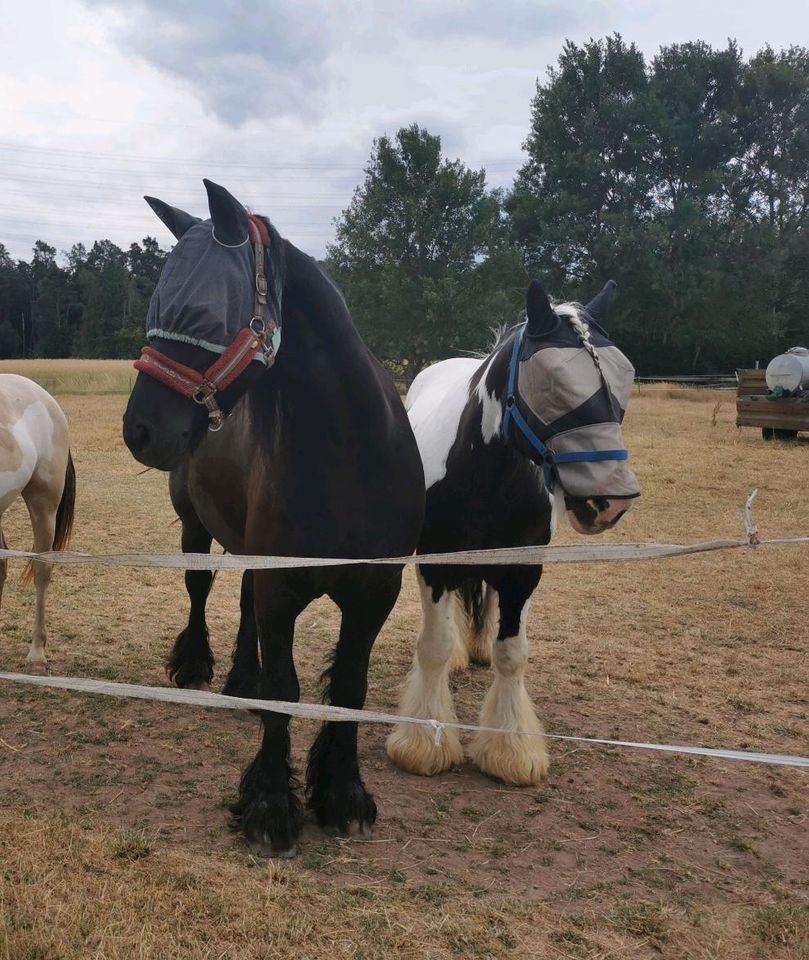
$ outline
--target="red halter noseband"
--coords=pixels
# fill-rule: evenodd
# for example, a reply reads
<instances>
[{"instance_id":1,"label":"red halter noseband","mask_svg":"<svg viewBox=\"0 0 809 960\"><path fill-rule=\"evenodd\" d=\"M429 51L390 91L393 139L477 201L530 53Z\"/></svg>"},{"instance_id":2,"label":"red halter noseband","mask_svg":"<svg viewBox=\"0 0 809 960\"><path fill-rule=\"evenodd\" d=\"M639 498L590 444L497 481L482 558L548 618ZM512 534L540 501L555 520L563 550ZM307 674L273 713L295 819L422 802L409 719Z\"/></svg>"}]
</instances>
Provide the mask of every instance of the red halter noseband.
<instances>
[{"instance_id":1,"label":"red halter noseband","mask_svg":"<svg viewBox=\"0 0 809 960\"><path fill-rule=\"evenodd\" d=\"M215 394L231 385L249 366L261 350L268 368L275 360L272 338L277 326L271 315L265 323L268 287L265 273L264 250L270 243L270 237L265 224L256 216L248 215L248 238L254 247L256 262L254 315L247 327L241 329L224 353L203 373L169 358L159 350L148 346L142 349L140 358L134 362L135 369L150 376L184 396L208 407L209 429L213 431L220 429L224 422L224 416L215 399Z\"/></svg>"}]
</instances>

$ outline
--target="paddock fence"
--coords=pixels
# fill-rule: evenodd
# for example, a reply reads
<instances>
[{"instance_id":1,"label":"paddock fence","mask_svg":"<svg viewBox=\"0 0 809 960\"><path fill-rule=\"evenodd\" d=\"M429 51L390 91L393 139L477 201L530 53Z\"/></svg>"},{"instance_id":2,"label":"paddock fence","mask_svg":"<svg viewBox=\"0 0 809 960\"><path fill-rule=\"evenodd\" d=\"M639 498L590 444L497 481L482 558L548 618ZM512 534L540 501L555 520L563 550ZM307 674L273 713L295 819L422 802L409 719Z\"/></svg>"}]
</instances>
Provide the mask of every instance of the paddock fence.
<instances>
[{"instance_id":1,"label":"paddock fence","mask_svg":"<svg viewBox=\"0 0 809 960\"><path fill-rule=\"evenodd\" d=\"M621 562L650 560L738 549L755 550L775 546L809 544L809 536L763 539L752 521L752 505L758 491L754 491L744 505L745 538L686 544L630 543L601 545L525 547L367 559L190 554L132 554L100 555L70 552L35 553L30 551L0 550L0 559L21 559L52 564L145 567L190 570L262 570L366 564L406 565L411 564L494 565ZM0 672L0 681L78 692L218 709L280 713L291 717L322 721L418 725L431 730L438 745L445 730L539 736L531 732L396 715L366 709L356 710L333 705L234 697L203 691L110 682L88 678L56 677ZM548 739L631 749L709 757L714 759L752 762L809 769L809 757L682 744L653 743L546 733Z\"/></svg>"}]
</instances>

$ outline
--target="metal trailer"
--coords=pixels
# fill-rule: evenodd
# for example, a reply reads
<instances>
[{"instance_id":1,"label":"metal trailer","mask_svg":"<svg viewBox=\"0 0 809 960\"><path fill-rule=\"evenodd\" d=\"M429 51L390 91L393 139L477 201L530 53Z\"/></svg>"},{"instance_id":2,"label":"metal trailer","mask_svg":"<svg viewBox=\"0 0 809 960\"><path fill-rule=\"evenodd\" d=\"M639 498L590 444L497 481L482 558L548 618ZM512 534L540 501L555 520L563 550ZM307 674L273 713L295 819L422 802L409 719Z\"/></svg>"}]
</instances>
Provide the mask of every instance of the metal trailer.
<instances>
[{"instance_id":1,"label":"metal trailer","mask_svg":"<svg viewBox=\"0 0 809 960\"><path fill-rule=\"evenodd\" d=\"M736 426L750 426L760 428L764 439L769 440L775 439L786 440L794 439L800 431L809 431L809 394L801 397L787 397L771 400L767 397L769 391L765 378L765 370L748 370L737 370Z\"/></svg>"}]
</instances>

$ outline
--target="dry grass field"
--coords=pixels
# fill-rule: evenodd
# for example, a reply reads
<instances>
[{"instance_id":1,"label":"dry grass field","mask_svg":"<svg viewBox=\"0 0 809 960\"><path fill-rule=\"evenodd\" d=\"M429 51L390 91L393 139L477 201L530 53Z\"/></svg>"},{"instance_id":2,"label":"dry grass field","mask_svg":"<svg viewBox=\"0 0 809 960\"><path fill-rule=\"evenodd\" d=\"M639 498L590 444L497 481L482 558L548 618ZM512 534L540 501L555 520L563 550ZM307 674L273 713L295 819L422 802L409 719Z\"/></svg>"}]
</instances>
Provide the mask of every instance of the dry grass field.
<instances>
[{"instance_id":1,"label":"dry grass field","mask_svg":"<svg viewBox=\"0 0 809 960\"><path fill-rule=\"evenodd\" d=\"M385 729L366 725L360 735L365 778L380 804L380 819L371 841L330 839L307 827L296 862L260 862L228 831L226 806L259 737L253 717L0 685L0 960L202 960L432 958L791 960L809 957L809 781L808 771L551 741L551 775L540 788L516 789L488 780L469 765L427 781L393 770L384 753ZM784 546L651 562L547 568L532 612L529 686L549 732L808 754L807 589L809 550ZM809 534L809 443L764 443L757 432L735 429L733 395L663 388L645 388L631 403L625 432L644 496L606 540L682 542L743 535L742 504L753 487L760 487L755 516L764 537ZM62 403L71 423L79 491L73 548L94 552L174 551L179 543L163 475L140 472L119 438L129 366L64 364L39 369ZM181 572L58 567L49 608L51 672L164 684L163 659L187 612ZM374 652L368 706L391 710L411 657L419 606L411 573ZM322 600L299 619L296 649L304 698L315 698L317 675L335 636L335 609ZM33 593L11 576L3 600L0 663L5 671L22 669L33 613ZM215 583L210 603L210 623L221 685L238 618L238 576L225 573ZM460 717L473 723L489 679L478 667L455 680ZM5 519L10 545L27 547L30 533L20 504ZM315 727L294 720L295 755L300 765ZM557 542L575 541L575 533L563 527Z\"/></svg>"}]
</instances>

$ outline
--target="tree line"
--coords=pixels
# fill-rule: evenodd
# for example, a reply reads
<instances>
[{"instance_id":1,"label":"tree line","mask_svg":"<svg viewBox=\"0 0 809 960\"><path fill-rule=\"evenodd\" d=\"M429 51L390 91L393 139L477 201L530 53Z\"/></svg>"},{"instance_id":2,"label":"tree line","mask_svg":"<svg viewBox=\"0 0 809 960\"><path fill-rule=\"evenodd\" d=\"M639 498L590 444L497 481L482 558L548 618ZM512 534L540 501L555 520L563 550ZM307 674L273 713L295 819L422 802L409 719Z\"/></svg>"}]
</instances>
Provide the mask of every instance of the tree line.
<instances>
[{"instance_id":1,"label":"tree line","mask_svg":"<svg viewBox=\"0 0 809 960\"><path fill-rule=\"evenodd\" d=\"M533 97L524 161L510 190L489 190L484 172L443 156L440 137L414 124L375 141L363 178L336 224L325 265L343 290L360 332L380 358L404 366L411 376L428 362L464 351L485 349L494 326L517 319L528 278L536 275L558 299L587 301L610 277L620 285L613 309L612 334L643 374L725 372L809 341L809 50L766 48L746 61L733 41L723 50L698 42L665 46L648 61L636 46L616 35L579 45L568 43ZM72 249L61 266L52 247L37 242L31 263L14 263L0 245L0 356L129 356L141 344L146 306L166 255L150 237L125 252L107 241Z\"/></svg>"},{"instance_id":2,"label":"tree line","mask_svg":"<svg viewBox=\"0 0 809 960\"><path fill-rule=\"evenodd\" d=\"M155 239L147 237L140 243L133 243L126 252L108 240L96 241L89 251L81 244L75 244L64 256L64 265L58 263L56 249L42 241L35 242L31 262L14 261L0 242L0 357L56 357L123 358L136 356L144 339L146 313L150 299L168 253L160 248Z\"/></svg>"}]
</instances>

